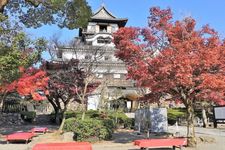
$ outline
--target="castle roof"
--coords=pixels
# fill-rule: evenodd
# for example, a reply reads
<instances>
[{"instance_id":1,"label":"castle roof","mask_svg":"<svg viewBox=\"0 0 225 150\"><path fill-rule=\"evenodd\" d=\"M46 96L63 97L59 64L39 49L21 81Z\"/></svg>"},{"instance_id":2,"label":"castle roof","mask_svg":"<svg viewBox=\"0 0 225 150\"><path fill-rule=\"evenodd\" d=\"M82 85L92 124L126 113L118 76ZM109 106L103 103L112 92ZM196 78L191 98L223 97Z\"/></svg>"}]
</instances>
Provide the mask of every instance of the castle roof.
<instances>
[{"instance_id":1,"label":"castle roof","mask_svg":"<svg viewBox=\"0 0 225 150\"><path fill-rule=\"evenodd\" d=\"M105 7L106 6L101 6L99 10L95 12L91 18L90 22L91 21L95 22L108 23L115 23L119 25L119 27L124 27L128 19L126 18L118 18L108 11Z\"/></svg>"}]
</instances>

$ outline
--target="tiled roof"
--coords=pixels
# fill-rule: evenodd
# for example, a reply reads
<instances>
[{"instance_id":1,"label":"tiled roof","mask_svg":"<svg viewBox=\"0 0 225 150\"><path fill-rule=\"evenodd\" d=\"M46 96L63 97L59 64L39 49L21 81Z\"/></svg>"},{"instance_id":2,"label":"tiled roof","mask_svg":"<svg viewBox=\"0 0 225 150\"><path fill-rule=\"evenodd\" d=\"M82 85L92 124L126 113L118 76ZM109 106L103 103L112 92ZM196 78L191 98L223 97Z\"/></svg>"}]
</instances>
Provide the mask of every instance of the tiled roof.
<instances>
[{"instance_id":1,"label":"tiled roof","mask_svg":"<svg viewBox=\"0 0 225 150\"><path fill-rule=\"evenodd\" d=\"M94 18L92 19L96 18L100 19L98 18L111 19L115 19L116 18L113 14L112 16L112 12L111 14L103 5L96 13L95 12L91 18Z\"/></svg>"}]
</instances>

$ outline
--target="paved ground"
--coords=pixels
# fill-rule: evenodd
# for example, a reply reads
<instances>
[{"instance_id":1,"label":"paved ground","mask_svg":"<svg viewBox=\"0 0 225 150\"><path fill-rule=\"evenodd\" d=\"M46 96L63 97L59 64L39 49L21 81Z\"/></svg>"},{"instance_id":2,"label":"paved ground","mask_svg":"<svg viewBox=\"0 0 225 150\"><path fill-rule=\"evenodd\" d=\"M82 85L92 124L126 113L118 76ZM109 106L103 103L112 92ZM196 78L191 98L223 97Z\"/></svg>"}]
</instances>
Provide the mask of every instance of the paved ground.
<instances>
[{"instance_id":1,"label":"paved ground","mask_svg":"<svg viewBox=\"0 0 225 150\"><path fill-rule=\"evenodd\" d=\"M216 129L210 128L211 129L200 128L196 127L196 133L197 137L215 139L215 141L211 143L199 142L198 146L195 148L185 148L185 150L225 150L225 143L224 145L225 139L225 128ZM142 137L138 136L132 136L136 134L132 133L124 133L120 132L121 136L118 136L116 141L113 140L108 143L96 144L93 145L93 149L96 150L138 150L138 147L133 146L128 139L128 142L120 142L127 138L132 137L133 139L135 138L137 139ZM170 126L168 130L169 130L170 133L176 133L177 131L181 132L180 133L180 136L185 136L186 134L186 127L178 127L178 130L177 129L175 126ZM160 149L150 149L153 150L171 150L171 148L162 148Z\"/></svg>"},{"instance_id":2,"label":"paved ground","mask_svg":"<svg viewBox=\"0 0 225 150\"><path fill-rule=\"evenodd\" d=\"M4 136L8 134L13 133L19 131L23 131L25 132L30 130L34 127L36 127L37 126L31 125L23 125L19 126L8 126L0 127L0 150L31 150L33 145L39 141L39 137L40 139L43 135L38 136L33 138L32 142L28 143L29 144L24 144L24 142L19 143L15 143L7 144L6 143ZM50 130L53 131L57 129L59 127L52 125L43 125L38 127L46 127Z\"/></svg>"},{"instance_id":3,"label":"paved ground","mask_svg":"<svg viewBox=\"0 0 225 150\"><path fill-rule=\"evenodd\" d=\"M197 137L208 137L216 140L214 142L206 143L199 143L197 146L197 148L186 148L187 150L191 149L189 150L225 150L225 143L224 145L225 139L225 130L224 126L220 126L220 127L216 129L212 128L204 128L196 127L195 129L196 133L195 131ZM186 135L186 127L179 127L178 129L182 137L182 135ZM171 126L170 128L169 126L169 131L174 133L177 129L175 127Z\"/></svg>"},{"instance_id":4,"label":"paved ground","mask_svg":"<svg viewBox=\"0 0 225 150\"><path fill-rule=\"evenodd\" d=\"M138 135L137 133L129 131L123 130L118 132L117 132L113 135L113 139L109 141L105 141L93 144L93 150L138 150L138 147L136 147L132 145L132 141L136 139L140 139L146 137L143 135ZM225 150L224 144L225 138L225 128L213 129L196 128L196 134L197 136L214 138L216 140L212 143L202 143L198 144L197 148L185 148L185 150ZM0 150L31 150L34 144L38 143L51 142L60 141L61 139L51 133L43 135L39 135L39 136L34 138L29 144L18 143L10 144L6 144L3 138L0 142ZM34 126L20 126L16 128L8 127L0 128L0 134L7 134L13 132L14 130L18 131L19 129L28 130L32 128ZM169 132L174 133L178 131L180 132L180 135L185 135L186 129L186 127L179 127L177 131L177 128L173 126L172 125L170 128L169 126ZM52 130L54 130L58 127L54 126L47 126ZM150 149L153 150L172 150L168 148L163 148L165 149ZM155 135L150 135L153 136Z\"/></svg>"}]
</instances>

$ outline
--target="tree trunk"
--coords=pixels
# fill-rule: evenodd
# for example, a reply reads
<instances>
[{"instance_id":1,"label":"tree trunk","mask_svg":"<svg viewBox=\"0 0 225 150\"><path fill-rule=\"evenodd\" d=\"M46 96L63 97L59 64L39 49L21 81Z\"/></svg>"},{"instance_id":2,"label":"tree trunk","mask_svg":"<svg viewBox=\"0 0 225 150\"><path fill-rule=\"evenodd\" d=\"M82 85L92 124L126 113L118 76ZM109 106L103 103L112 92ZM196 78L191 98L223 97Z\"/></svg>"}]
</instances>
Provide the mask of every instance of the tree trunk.
<instances>
[{"instance_id":1,"label":"tree trunk","mask_svg":"<svg viewBox=\"0 0 225 150\"><path fill-rule=\"evenodd\" d=\"M85 118L85 116L86 112L84 110L82 113L82 120L86 119Z\"/></svg>"},{"instance_id":2,"label":"tree trunk","mask_svg":"<svg viewBox=\"0 0 225 150\"><path fill-rule=\"evenodd\" d=\"M52 97L48 96L47 97L47 98L50 103L53 107L55 112L54 116L55 122L57 125L60 125L61 121L60 117L61 119L60 114L61 110L60 103L57 103L58 99L55 99L55 102L54 99Z\"/></svg>"},{"instance_id":3,"label":"tree trunk","mask_svg":"<svg viewBox=\"0 0 225 150\"><path fill-rule=\"evenodd\" d=\"M58 108L56 111L55 109L55 121L57 125L60 125L61 122L60 111Z\"/></svg>"},{"instance_id":4,"label":"tree trunk","mask_svg":"<svg viewBox=\"0 0 225 150\"><path fill-rule=\"evenodd\" d=\"M81 106L82 104L82 118L80 119L84 120L85 119L86 111L86 106L84 102L84 101L83 99Z\"/></svg>"},{"instance_id":5,"label":"tree trunk","mask_svg":"<svg viewBox=\"0 0 225 150\"><path fill-rule=\"evenodd\" d=\"M4 9L4 8L7 4L9 0L1 0L0 3L0 12L2 13Z\"/></svg>"},{"instance_id":6,"label":"tree trunk","mask_svg":"<svg viewBox=\"0 0 225 150\"><path fill-rule=\"evenodd\" d=\"M63 128L65 123L66 118L65 117L65 112L67 111L67 107L71 98L69 96L68 101L67 99L64 103L64 108L61 113L62 117L62 119L59 129L58 130L61 134L63 132Z\"/></svg>"},{"instance_id":7,"label":"tree trunk","mask_svg":"<svg viewBox=\"0 0 225 150\"><path fill-rule=\"evenodd\" d=\"M63 111L62 113L62 119L59 129L58 129L60 133L64 130L63 129L65 121L65 116Z\"/></svg>"},{"instance_id":8,"label":"tree trunk","mask_svg":"<svg viewBox=\"0 0 225 150\"><path fill-rule=\"evenodd\" d=\"M205 108L203 106L202 109L202 115L203 123L203 127L206 128L208 127L208 122Z\"/></svg>"},{"instance_id":9,"label":"tree trunk","mask_svg":"<svg viewBox=\"0 0 225 150\"><path fill-rule=\"evenodd\" d=\"M8 92L4 92L2 96L1 95L0 106L0 110L2 111L4 103L5 100L8 94Z\"/></svg>"},{"instance_id":10,"label":"tree trunk","mask_svg":"<svg viewBox=\"0 0 225 150\"><path fill-rule=\"evenodd\" d=\"M193 103L190 99L189 102L189 104L187 106L187 130L188 146L192 147L196 147L197 143L195 135L194 122L194 110Z\"/></svg>"},{"instance_id":11,"label":"tree trunk","mask_svg":"<svg viewBox=\"0 0 225 150\"><path fill-rule=\"evenodd\" d=\"M90 82L85 81L85 85L83 93L81 99L81 103L82 107L81 105L82 109L82 113L83 111L82 116L82 120L86 119L85 118L86 108L87 108L85 102L85 98L87 90L88 84Z\"/></svg>"}]
</instances>

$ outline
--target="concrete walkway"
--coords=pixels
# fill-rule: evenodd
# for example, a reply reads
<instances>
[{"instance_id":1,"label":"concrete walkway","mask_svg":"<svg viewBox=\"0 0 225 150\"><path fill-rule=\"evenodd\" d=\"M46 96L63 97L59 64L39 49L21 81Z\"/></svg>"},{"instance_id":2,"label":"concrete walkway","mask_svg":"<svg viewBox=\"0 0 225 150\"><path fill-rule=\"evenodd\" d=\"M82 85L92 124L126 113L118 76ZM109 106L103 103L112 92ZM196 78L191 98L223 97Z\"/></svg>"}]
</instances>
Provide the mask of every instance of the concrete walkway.
<instances>
[{"instance_id":1,"label":"concrete walkway","mask_svg":"<svg viewBox=\"0 0 225 150\"><path fill-rule=\"evenodd\" d=\"M195 133L200 136L200 135L204 136L205 135L216 136L221 137L225 137L225 129L224 127L218 128L207 128L195 127ZM187 133L187 127L185 126L178 126L178 128L174 126L169 126L169 129L168 127L169 132L174 133L178 131L179 132L183 135L185 136Z\"/></svg>"}]
</instances>

